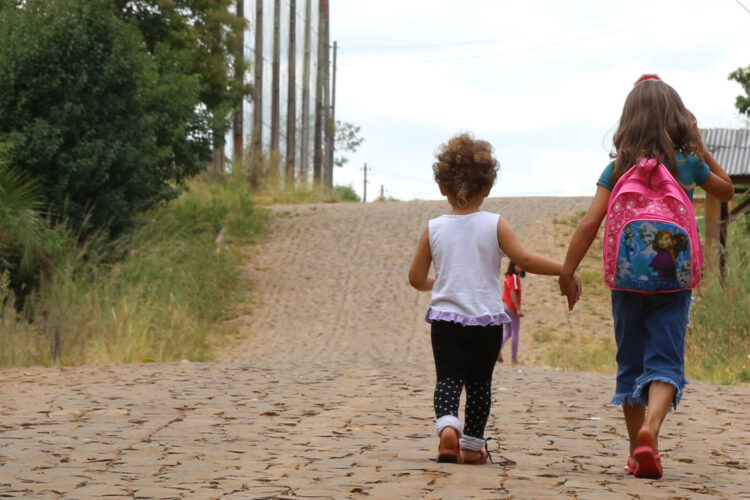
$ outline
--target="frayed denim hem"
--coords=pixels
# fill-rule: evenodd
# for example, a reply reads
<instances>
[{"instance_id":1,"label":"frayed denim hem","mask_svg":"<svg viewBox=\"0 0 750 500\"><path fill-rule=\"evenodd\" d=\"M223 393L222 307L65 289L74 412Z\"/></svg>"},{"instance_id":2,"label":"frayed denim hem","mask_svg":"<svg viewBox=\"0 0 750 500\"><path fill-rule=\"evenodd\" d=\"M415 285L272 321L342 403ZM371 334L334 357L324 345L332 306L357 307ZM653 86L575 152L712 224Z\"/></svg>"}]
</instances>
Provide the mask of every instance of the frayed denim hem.
<instances>
[{"instance_id":1,"label":"frayed denim hem","mask_svg":"<svg viewBox=\"0 0 750 500\"><path fill-rule=\"evenodd\" d=\"M646 394L644 397L644 388L653 381L658 381L672 385L676 389L672 404L672 409L676 410L678 404L681 399L683 391L683 387L689 383L688 379L684 379L684 385L681 387L671 379L664 377L660 377L656 376L638 383L633 392L633 397L639 402L647 406L648 404L648 398Z\"/></svg>"},{"instance_id":2,"label":"frayed denim hem","mask_svg":"<svg viewBox=\"0 0 750 500\"><path fill-rule=\"evenodd\" d=\"M638 400L633 394L624 393L626 394L615 394L612 398L610 402L611 404L625 407L626 406L632 406L640 402Z\"/></svg>"}]
</instances>

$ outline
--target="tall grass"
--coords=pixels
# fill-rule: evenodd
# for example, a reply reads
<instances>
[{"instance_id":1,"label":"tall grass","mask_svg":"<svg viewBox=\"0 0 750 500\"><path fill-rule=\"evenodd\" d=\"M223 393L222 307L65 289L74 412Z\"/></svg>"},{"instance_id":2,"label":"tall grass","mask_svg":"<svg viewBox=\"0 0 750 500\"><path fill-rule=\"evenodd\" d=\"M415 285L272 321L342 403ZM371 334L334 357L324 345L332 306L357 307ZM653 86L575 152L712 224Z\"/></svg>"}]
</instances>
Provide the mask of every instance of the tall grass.
<instances>
[{"instance_id":1,"label":"tall grass","mask_svg":"<svg viewBox=\"0 0 750 500\"><path fill-rule=\"evenodd\" d=\"M14 310L5 275L0 280L0 314L0 366L19 366L37 364L90 364L190 360L200 361L212 359L215 345L222 340L222 320L230 316L241 288L248 287L238 269L243 260L242 246L264 231L267 215L255 208L248 185L235 179L217 180L200 179L189 182L189 191L162 207L142 214L137 229L104 250L82 250L72 245L56 269L32 296L21 314Z\"/></svg>"},{"instance_id":2,"label":"tall grass","mask_svg":"<svg viewBox=\"0 0 750 500\"><path fill-rule=\"evenodd\" d=\"M246 157L242 165L235 165L229 177L237 181L247 182L252 186L255 202L260 205L272 205L345 202L357 202L361 201L352 186L336 186L329 188L316 182L310 182L287 181L283 176L279 158L277 154L273 154L263 159L254 158L251 152Z\"/></svg>"},{"instance_id":3,"label":"tall grass","mask_svg":"<svg viewBox=\"0 0 750 500\"><path fill-rule=\"evenodd\" d=\"M729 225L727 257L724 282L718 268L709 266L704 270L702 283L693 293L694 300L686 341L686 371L689 378L725 384L750 382L750 216ZM557 343L546 350L546 356L539 360L548 366L566 369L601 371L611 371L615 365L615 345L608 339L589 337L579 338L575 343L549 335L539 335L535 340L540 343ZM597 308L588 312L609 316L611 312L609 304L609 291L602 282L601 241L598 237L579 268L579 273L589 302L582 305ZM555 220L556 229L565 236L566 226L576 226L578 215L568 218Z\"/></svg>"},{"instance_id":4,"label":"tall grass","mask_svg":"<svg viewBox=\"0 0 750 500\"><path fill-rule=\"evenodd\" d=\"M710 268L704 274L703 284L694 292L694 303L686 341L686 370L689 377L719 383L750 382L750 231L746 222L739 221L729 226L727 264L725 274L726 278L723 283L718 269Z\"/></svg>"}]
</instances>

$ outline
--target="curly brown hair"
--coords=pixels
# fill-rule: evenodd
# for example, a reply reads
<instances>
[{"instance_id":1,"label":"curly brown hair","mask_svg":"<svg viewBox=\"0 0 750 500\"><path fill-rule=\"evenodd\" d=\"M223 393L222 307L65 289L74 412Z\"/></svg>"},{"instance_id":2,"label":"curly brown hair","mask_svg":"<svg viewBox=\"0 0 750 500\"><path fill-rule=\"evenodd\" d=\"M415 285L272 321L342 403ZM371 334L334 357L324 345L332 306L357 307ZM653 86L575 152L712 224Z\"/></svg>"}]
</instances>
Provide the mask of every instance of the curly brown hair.
<instances>
[{"instance_id":1,"label":"curly brown hair","mask_svg":"<svg viewBox=\"0 0 750 500\"><path fill-rule=\"evenodd\" d=\"M437 161L432 166L435 181L446 191L456 197L459 206L464 206L470 198L492 187L496 179L499 166L498 161L492 156L493 148L488 141L474 139L470 133L463 133L453 137L446 143L440 145L436 154Z\"/></svg>"}]
</instances>

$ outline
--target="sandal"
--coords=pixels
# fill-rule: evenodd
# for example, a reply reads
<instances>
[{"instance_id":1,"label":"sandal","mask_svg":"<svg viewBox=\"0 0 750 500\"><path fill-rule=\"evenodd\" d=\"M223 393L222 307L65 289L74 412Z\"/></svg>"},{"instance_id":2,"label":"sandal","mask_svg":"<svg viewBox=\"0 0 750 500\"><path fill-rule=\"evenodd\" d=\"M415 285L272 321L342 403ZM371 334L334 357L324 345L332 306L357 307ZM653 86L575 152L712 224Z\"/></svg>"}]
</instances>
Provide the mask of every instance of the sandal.
<instances>
[{"instance_id":1,"label":"sandal","mask_svg":"<svg viewBox=\"0 0 750 500\"><path fill-rule=\"evenodd\" d=\"M480 456L473 460L468 460L463 457L462 463L470 465L483 465L488 461L493 464L495 463L492 459L489 450L488 445L488 441L495 439L495 438L490 437L485 440L485 450L478 450ZM473 450L467 450L470 451L477 451Z\"/></svg>"},{"instance_id":2,"label":"sandal","mask_svg":"<svg viewBox=\"0 0 750 500\"><path fill-rule=\"evenodd\" d=\"M631 455L628 455L624 468L625 472L629 474L634 474L636 470L636 468L631 467L630 463L633 458Z\"/></svg>"},{"instance_id":3,"label":"sandal","mask_svg":"<svg viewBox=\"0 0 750 500\"><path fill-rule=\"evenodd\" d=\"M656 438L653 432L647 426L642 427L637 436L640 446L633 451L633 458L639 463L634 473L634 477L643 478L660 479L663 475L663 470L661 465L660 456L655 452Z\"/></svg>"},{"instance_id":4,"label":"sandal","mask_svg":"<svg viewBox=\"0 0 750 500\"><path fill-rule=\"evenodd\" d=\"M469 465L482 465L488 462L489 454L484 450L479 450L480 455L477 459L469 460L463 457L462 463Z\"/></svg>"},{"instance_id":5,"label":"sandal","mask_svg":"<svg viewBox=\"0 0 750 500\"><path fill-rule=\"evenodd\" d=\"M633 456L638 462L638 466L633 473L635 477L642 478L658 479L662 477L663 471L661 464L660 457L650 446L643 446L638 448L634 451Z\"/></svg>"},{"instance_id":6,"label":"sandal","mask_svg":"<svg viewBox=\"0 0 750 500\"><path fill-rule=\"evenodd\" d=\"M454 428L447 427L444 431L450 429L456 432L456 448L440 448L439 446L437 461L439 463L459 463L461 455L460 443L458 445L458 433ZM441 441L442 444L442 438Z\"/></svg>"}]
</instances>

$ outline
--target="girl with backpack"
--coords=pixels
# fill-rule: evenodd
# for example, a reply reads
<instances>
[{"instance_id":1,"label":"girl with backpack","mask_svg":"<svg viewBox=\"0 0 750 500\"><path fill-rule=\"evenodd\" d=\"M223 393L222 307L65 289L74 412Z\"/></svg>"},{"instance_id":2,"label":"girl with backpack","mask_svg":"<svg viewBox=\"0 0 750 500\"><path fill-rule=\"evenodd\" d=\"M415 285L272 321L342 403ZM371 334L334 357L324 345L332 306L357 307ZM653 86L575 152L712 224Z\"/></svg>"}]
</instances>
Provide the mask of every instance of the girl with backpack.
<instances>
[{"instance_id":1,"label":"girl with backpack","mask_svg":"<svg viewBox=\"0 0 750 500\"><path fill-rule=\"evenodd\" d=\"M660 478L663 473L658 447L658 438L662 423L670 407L676 408L687 380L684 376L684 347L691 297L691 289L667 289L646 293L617 289L607 270L606 255L608 242L617 245L616 237L609 238L605 231L605 277L610 285L618 364L615 393L610 402L622 406L630 444L625 470L637 477ZM734 191L730 178L705 147L693 115L685 107L680 97L674 89L659 79L647 79L636 83L626 99L614 139L614 159L604 170L597 183L597 191L587 214L583 217L571 239L559 281L561 294L570 296L580 292L580 285L574 280L574 273L596 236L603 219L608 216L608 230L614 210L623 210L619 202L613 207L610 201L611 191L619 189L618 180L635 172L648 171L662 163L692 201L693 188L697 185L719 200L728 201L733 197ZM663 282L655 281L666 287L677 287L676 281ZM699 272L700 256L694 256L695 267L694 272Z\"/></svg>"}]
</instances>

